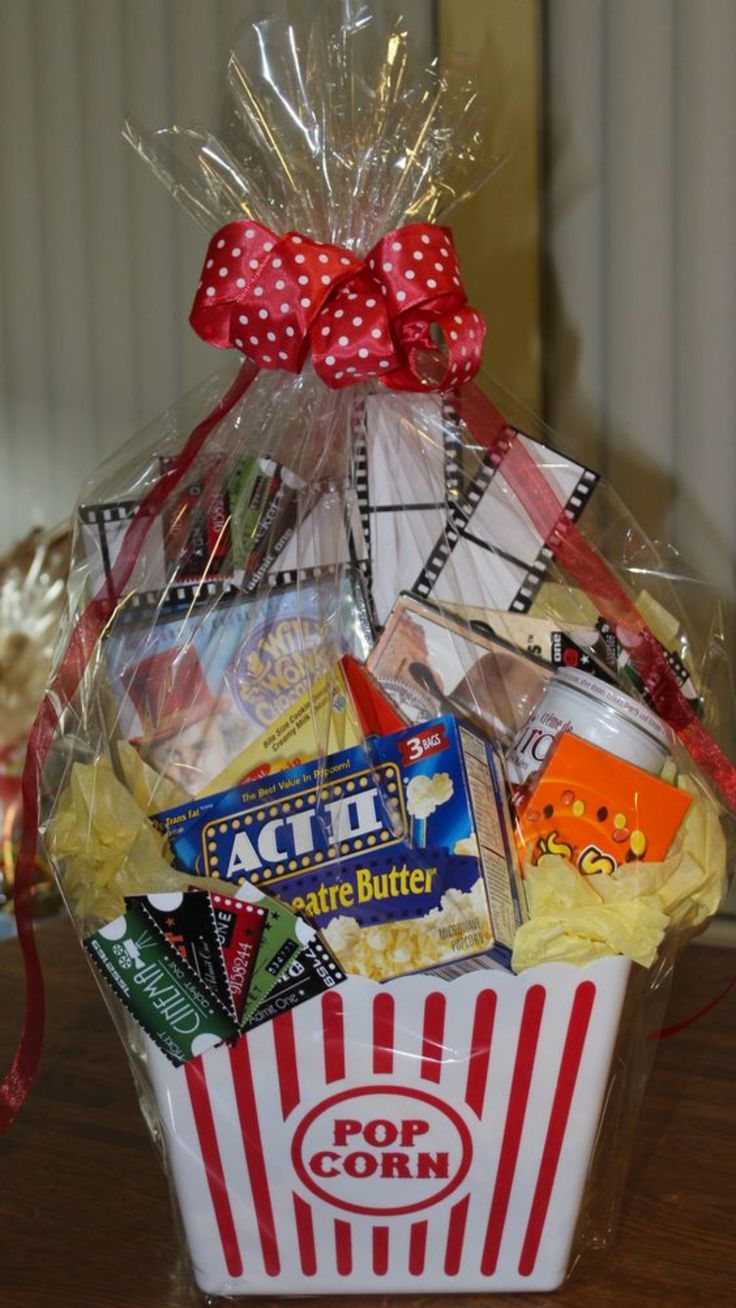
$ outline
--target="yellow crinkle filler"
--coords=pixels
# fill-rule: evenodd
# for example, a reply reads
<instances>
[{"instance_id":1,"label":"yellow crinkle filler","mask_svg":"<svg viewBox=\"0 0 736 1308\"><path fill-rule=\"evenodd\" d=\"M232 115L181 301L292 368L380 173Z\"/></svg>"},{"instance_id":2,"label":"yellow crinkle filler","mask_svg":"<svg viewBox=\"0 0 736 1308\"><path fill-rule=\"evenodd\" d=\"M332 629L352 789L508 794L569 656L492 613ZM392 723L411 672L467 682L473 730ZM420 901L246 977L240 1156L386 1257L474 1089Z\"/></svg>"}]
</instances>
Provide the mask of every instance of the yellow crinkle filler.
<instances>
[{"instance_id":1,"label":"yellow crinkle filler","mask_svg":"<svg viewBox=\"0 0 736 1308\"><path fill-rule=\"evenodd\" d=\"M524 868L530 918L515 935L512 967L518 972L547 961L564 961L583 964L605 955L622 954L645 966L651 966L668 927L695 928L716 912L724 892L726 879L726 842L715 804L691 777L679 776L678 785L694 798L667 858L661 862L628 864L610 875L582 876L560 856L541 857L538 865Z\"/></svg>"},{"instance_id":2,"label":"yellow crinkle filler","mask_svg":"<svg viewBox=\"0 0 736 1308\"><path fill-rule=\"evenodd\" d=\"M74 764L69 784L62 796L48 829L47 843L56 861L63 865L63 890L79 919L110 921L125 911L124 896L182 888L182 883L192 880L171 867L164 856L165 841L147 819L145 810L116 777L108 760L103 757L90 764Z\"/></svg>"},{"instance_id":3,"label":"yellow crinkle filler","mask_svg":"<svg viewBox=\"0 0 736 1308\"><path fill-rule=\"evenodd\" d=\"M119 741L117 745L118 758L124 779L132 796L141 809L147 814L156 813L179 805L187 801L189 794L174 782L161 774L145 762L134 746L129 741Z\"/></svg>"}]
</instances>

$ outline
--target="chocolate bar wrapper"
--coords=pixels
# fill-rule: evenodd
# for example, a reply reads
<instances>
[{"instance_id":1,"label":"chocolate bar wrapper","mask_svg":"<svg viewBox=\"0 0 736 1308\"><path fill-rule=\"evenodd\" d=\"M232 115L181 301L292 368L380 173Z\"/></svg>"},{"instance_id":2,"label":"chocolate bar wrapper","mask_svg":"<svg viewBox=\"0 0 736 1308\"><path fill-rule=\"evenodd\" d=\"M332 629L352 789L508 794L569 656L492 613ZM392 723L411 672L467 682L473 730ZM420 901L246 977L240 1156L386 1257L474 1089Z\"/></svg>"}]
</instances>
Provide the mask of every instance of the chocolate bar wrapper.
<instances>
[{"instance_id":1,"label":"chocolate bar wrapper","mask_svg":"<svg viewBox=\"0 0 736 1308\"><path fill-rule=\"evenodd\" d=\"M259 457L245 453L238 462L228 481L228 491L232 515L231 536L234 567L244 571L252 551L257 533L278 485L281 466L278 462L265 456Z\"/></svg>"},{"instance_id":2,"label":"chocolate bar wrapper","mask_svg":"<svg viewBox=\"0 0 736 1308\"><path fill-rule=\"evenodd\" d=\"M258 739L252 742L216 777L203 788L200 799L250 778L268 776L273 772L310 759L325 748L329 752L358 743L361 734L356 711L341 667L338 663L333 672L317 679L309 692L287 708Z\"/></svg>"},{"instance_id":3,"label":"chocolate bar wrapper","mask_svg":"<svg viewBox=\"0 0 736 1308\"><path fill-rule=\"evenodd\" d=\"M200 459L199 473L174 495L162 514L165 571L168 576L183 581L225 577L231 580L233 573L230 540L230 517L227 487L224 481L224 456L216 453ZM161 459L161 469L164 473L171 464L171 459Z\"/></svg>"},{"instance_id":4,"label":"chocolate bar wrapper","mask_svg":"<svg viewBox=\"0 0 736 1308\"><path fill-rule=\"evenodd\" d=\"M87 938L84 944L97 970L131 1015L173 1064L178 1066L239 1033L233 1017L215 994L204 987L193 970L145 912L133 904L125 913Z\"/></svg>"},{"instance_id":5,"label":"chocolate bar wrapper","mask_svg":"<svg viewBox=\"0 0 736 1308\"><path fill-rule=\"evenodd\" d=\"M279 559L279 567L288 569L289 563L280 558L296 532L300 517L306 516L320 498L321 490L319 486L307 487L303 480L279 465L274 465L271 481L269 499L258 516L245 563L242 584L245 593L252 594L272 575L275 563Z\"/></svg>"},{"instance_id":6,"label":"chocolate bar wrapper","mask_svg":"<svg viewBox=\"0 0 736 1308\"><path fill-rule=\"evenodd\" d=\"M181 608L173 592L167 603L163 588L176 592L170 583L222 578L239 582L245 572L257 534L286 472L280 464L266 456L242 455L228 478L222 454L216 453L200 459L198 469L177 492L149 533L141 566L134 573L135 588L144 592L159 591L166 607ZM80 509L81 533L90 572L90 588L95 594L103 584L111 584L111 576L126 530L139 507L138 499L85 504ZM165 473L172 460L160 458L160 469Z\"/></svg>"}]
</instances>

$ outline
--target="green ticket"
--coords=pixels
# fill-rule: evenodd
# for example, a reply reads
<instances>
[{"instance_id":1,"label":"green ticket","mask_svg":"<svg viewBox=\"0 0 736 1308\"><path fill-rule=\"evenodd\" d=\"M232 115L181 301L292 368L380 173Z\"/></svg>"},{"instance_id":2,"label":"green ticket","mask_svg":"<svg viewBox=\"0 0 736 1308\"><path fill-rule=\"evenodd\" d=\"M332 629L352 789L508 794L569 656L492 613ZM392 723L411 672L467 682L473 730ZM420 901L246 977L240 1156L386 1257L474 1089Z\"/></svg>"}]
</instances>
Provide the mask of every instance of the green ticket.
<instances>
[{"instance_id":1,"label":"green ticket","mask_svg":"<svg viewBox=\"0 0 736 1308\"><path fill-rule=\"evenodd\" d=\"M143 1029L171 1062L178 1066L222 1042L238 1036L238 1025L214 992L203 986L196 974L153 922L139 907L132 905L125 913L90 936L84 943L96 967L112 990Z\"/></svg>"},{"instance_id":2,"label":"green ticket","mask_svg":"<svg viewBox=\"0 0 736 1308\"><path fill-rule=\"evenodd\" d=\"M249 882L244 882L238 889L235 897L258 903L267 910L267 918L260 944L255 967L241 1019L241 1027L247 1027L251 1018L263 1005L276 984L294 964L306 947L312 944L316 937L315 931L308 923L279 901L265 894Z\"/></svg>"}]
</instances>

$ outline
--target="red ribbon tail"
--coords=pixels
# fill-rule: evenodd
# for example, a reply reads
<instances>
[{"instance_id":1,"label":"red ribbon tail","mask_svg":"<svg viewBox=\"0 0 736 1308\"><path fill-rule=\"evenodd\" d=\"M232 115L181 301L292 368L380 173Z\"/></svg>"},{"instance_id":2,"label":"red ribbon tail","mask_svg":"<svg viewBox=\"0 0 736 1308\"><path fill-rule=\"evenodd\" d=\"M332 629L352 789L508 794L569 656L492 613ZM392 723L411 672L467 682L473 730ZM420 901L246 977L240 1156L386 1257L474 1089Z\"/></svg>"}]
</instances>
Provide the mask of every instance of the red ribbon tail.
<instances>
[{"instance_id":1,"label":"red ribbon tail","mask_svg":"<svg viewBox=\"0 0 736 1308\"><path fill-rule=\"evenodd\" d=\"M675 1023L651 1033L649 1039L663 1039L678 1034L704 1017L727 997L736 985L736 976L734 976L720 992L692 1015Z\"/></svg>"},{"instance_id":2,"label":"red ribbon tail","mask_svg":"<svg viewBox=\"0 0 736 1308\"><path fill-rule=\"evenodd\" d=\"M68 646L52 684L46 694L31 729L22 781L23 811L23 832L15 873L15 917L25 973L25 1014L22 1032L10 1068L0 1087L0 1135L10 1127L28 1096L38 1068L42 1050L45 1019L45 999L43 977L35 940L32 910L32 890L40 810L40 780L58 724L59 706L66 706L76 692L114 604L118 602L133 572L140 550L154 520L217 426L243 397L260 370L246 360L229 389L214 408L193 430L182 450L146 494L126 531L109 580L89 603L73 630Z\"/></svg>"}]
</instances>

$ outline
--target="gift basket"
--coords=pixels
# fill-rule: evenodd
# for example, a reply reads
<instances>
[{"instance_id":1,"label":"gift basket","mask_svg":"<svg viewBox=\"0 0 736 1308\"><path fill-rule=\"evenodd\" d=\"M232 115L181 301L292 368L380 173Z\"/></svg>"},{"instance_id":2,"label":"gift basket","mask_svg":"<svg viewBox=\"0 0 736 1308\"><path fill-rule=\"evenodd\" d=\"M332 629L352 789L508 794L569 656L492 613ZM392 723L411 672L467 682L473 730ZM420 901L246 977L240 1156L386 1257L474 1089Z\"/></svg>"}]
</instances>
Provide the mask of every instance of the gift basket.
<instances>
[{"instance_id":1,"label":"gift basket","mask_svg":"<svg viewBox=\"0 0 736 1308\"><path fill-rule=\"evenodd\" d=\"M247 29L227 68L230 115L219 136L197 127L126 135L208 234L190 322L203 339L226 352L221 369L107 463L83 489L77 516L68 621L26 766L26 821L39 817L45 847L130 1059L146 1118L163 1153L197 1286L212 1295L553 1289L580 1250L605 1243L613 1227L627 1146L677 948L715 912L726 887L734 771L715 739L730 729L732 704L716 596L645 538L599 475L477 383L485 324L467 301L447 215L490 171L476 91L433 64L419 76L410 66L411 33L398 21L381 44L371 6L335 0L305 29L271 18Z\"/></svg>"}]
</instances>

